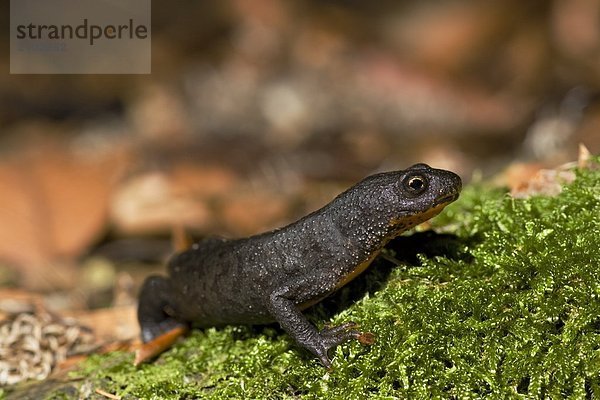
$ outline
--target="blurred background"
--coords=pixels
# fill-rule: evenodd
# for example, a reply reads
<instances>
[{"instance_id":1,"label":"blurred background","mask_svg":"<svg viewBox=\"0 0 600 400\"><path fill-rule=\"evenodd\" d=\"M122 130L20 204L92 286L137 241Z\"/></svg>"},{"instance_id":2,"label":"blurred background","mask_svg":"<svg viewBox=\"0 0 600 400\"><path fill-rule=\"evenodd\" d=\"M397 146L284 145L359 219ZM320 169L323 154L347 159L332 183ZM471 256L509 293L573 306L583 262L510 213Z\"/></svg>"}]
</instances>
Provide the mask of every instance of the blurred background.
<instances>
[{"instance_id":1,"label":"blurred background","mask_svg":"<svg viewBox=\"0 0 600 400\"><path fill-rule=\"evenodd\" d=\"M208 235L242 236L281 226L327 203L339 192L366 175L384 170L403 169L419 161L458 172L467 182L476 177L504 177L516 168L521 179L540 166L555 166L576 159L579 142L596 154L600 151L600 0L464 1L335 1L233 0L214 2L182 1L152 3L152 75L9 75L8 51L2 53L0 83L0 287L45 291L56 308L83 309L133 303L140 280L152 271L163 271L163 262L172 250L171 234L184 228L198 238ZM8 50L8 30L3 29L0 40ZM0 18L8 27L8 11Z\"/></svg>"}]
</instances>

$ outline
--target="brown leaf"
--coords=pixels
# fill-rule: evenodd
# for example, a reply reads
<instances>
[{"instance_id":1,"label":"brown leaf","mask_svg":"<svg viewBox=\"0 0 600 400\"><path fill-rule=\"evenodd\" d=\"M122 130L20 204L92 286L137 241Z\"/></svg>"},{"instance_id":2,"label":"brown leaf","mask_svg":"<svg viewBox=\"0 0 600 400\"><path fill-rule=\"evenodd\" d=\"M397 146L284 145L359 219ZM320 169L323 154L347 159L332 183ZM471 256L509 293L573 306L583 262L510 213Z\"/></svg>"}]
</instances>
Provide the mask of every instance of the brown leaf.
<instances>
[{"instance_id":1,"label":"brown leaf","mask_svg":"<svg viewBox=\"0 0 600 400\"><path fill-rule=\"evenodd\" d=\"M23 312L32 312L43 304L43 298L38 294L32 293L32 292L19 289L8 289L0 289L0 321L11 315Z\"/></svg>"},{"instance_id":2,"label":"brown leaf","mask_svg":"<svg viewBox=\"0 0 600 400\"><path fill-rule=\"evenodd\" d=\"M136 366L155 357L171 347L176 340L186 334L188 330L185 326L179 326L167 332L146 343L141 344L136 350L134 364Z\"/></svg>"},{"instance_id":3,"label":"brown leaf","mask_svg":"<svg viewBox=\"0 0 600 400\"><path fill-rule=\"evenodd\" d=\"M229 231L237 235L246 235L258 233L267 229L273 229L282 223L289 214L290 201L286 196L275 193L269 193L265 191L255 192L237 193L224 199L222 214L223 221Z\"/></svg>"},{"instance_id":4,"label":"brown leaf","mask_svg":"<svg viewBox=\"0 0 600 400\"><path fill-rule=\"evenodd\" d=\"M32 144L12 158L0 161L0 255L0 259L19 268L24 284L29 288L53 287L73 275L63 267L81 254L98 236L105 229L109 195L112 189L112 184L121 166L122 154L110 154L96 158L86 154L81 155L71 151L67 143L54 143L45 142Z\"/></svg>"},{"instance_id":5,"label":"brown leaf","mask_svg":"<svg viewBox=\"0 0 600 400\"><path fill-rule=\"evenodd\" d=\"M101 309L90 311L79 311L63 312L62 315L74 318L82 325L93 327L94 334L103 343L125 341L135 339L139 336L139 328L136 316L136 306L130 305L128 306L116 307Z\"/></svg>"},{"instance_id":6,"label":"brown leaf","mask_svg":"<svg viewBox=\"0 0 600 400\"><path fill-rule=\"evenodd\" d=\"M430 7L425 6L415 7L416 11L405 15L406 19L389 27L390 35L409 56L433 69L440 70L459 70L480 54L494 37L507 28L507 8L502 3L461 3L451 2Z\"/></svg>"},{"instance_id":7,"label":"brown leaf","mask_svg":"<svg viewBox=\"0 0 600 400\"><path fill-rule=\"evenodd\" d=\"M182 164L173 167L170 171L157 171L147 172L132 178L121 186L112 199L111 210L112 219L118 228L126 232L146 233L157 231L169 232L174 226L183 227L206 228L211 222L213 217L208 204L212 199L232 190L237 181L235 175L225 169L195 166L191 164Z\"/></svg>"}]
</instances>

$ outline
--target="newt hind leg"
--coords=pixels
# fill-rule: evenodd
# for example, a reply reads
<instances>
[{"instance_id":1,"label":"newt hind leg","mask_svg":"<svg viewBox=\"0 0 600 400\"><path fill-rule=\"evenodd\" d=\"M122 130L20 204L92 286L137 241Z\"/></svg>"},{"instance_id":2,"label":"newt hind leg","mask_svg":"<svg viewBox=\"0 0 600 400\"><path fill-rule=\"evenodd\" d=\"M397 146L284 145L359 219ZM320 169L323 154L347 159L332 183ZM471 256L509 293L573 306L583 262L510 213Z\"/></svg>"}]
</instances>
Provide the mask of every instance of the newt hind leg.
<instances>
[{"instance_id":1,"label":"newt hind leg","mask_svg":"<svg viewBox=\"0 0 600 400\"><path fill-rule=\"evenodd\" d=\"M145 281L140 292L137 316L139 324L141 328L141 336L144 343L148 342L178 327L187 327L186 323L175 318L175 310L170 281L167 278L159 276L150 276Z\"/></svg>"}]
</instances>

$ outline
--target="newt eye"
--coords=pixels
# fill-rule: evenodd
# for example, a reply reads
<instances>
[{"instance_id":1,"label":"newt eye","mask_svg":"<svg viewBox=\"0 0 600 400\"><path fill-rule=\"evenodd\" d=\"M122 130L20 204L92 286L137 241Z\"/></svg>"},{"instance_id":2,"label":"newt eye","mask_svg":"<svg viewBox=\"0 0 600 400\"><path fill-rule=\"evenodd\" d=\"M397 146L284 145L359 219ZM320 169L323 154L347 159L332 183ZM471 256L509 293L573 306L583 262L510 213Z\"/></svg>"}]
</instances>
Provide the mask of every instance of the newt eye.
<instances>
[{"instance_id":1,"label":"newt eye","mask_svg":"<svg viewBox=\"0 0 600 400\"><path fill-rule=\"evenodd\" d=\"M420 194L425 191L425 190L427 186L427 182L425 178L421 176L410 176L412 177L408 177L405 181L404 184L407 189L415 194Z\"/></svg>"}]
</instances>

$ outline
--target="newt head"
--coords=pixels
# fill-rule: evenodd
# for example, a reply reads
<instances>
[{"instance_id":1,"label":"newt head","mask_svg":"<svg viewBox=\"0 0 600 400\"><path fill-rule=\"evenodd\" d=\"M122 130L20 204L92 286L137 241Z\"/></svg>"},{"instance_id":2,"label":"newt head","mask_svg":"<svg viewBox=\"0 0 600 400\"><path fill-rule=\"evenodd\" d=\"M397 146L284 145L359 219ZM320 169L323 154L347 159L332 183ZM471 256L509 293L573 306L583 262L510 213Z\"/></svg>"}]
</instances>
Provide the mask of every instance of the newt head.
<instances>
[{"instance_id":1,"label":"newt head","mask_svg":"<svg viewBox=\"0 0 600 400\"><path fill-rule=\"evenodd\" d=\"M390 239L411 228L439 214L443 208L458 198L462 185L460 177L456 174L450 171L432 168L425 164L417 164L405 170L384 173L375 175L364 181L367 185L378 189L371 193L363 204L363 208L370 208L375 212L384 214L389 231L387 235ZM372 179L368 184L366 181Z\"/></svg>"},{"instance_id":2,"label":"newt head","mask_svg":"<svg viewBox=\"0 0 600 400\"><path fill-rule=\"evenodd\" d=\"M417 164L401 172L395 186L398 194L391 204L394 206L394 214L390 220L390 224L393 228L394 234L396 235L429 219L437 215L449 204L457 199L462 188L462 181L458 175L450 171L432 168L425 164Z\"/></svg>"},{"instance_id":3,"label":"newt head","mask_svg":"<svg viewBox=\"0 0 600 400\"><path fill-rule=\"evenodd\" d=\"M335 284L335 289L339 289L364 271L376 257L381 249L392 239L409 229L439 214L444 207L457 199L462 187L461 179L457 174L444 170L432 168L425 164L417 164L405 170L380 173L366 178L349 190L349 199L342 204L352 203L353 207L348 215L343 213L337 226L348 236L353 239L353 243L364 250L358 263L354 264ZM315 303L309 302L301 305L306 306Z\"/></svg>"}]
</instances>

